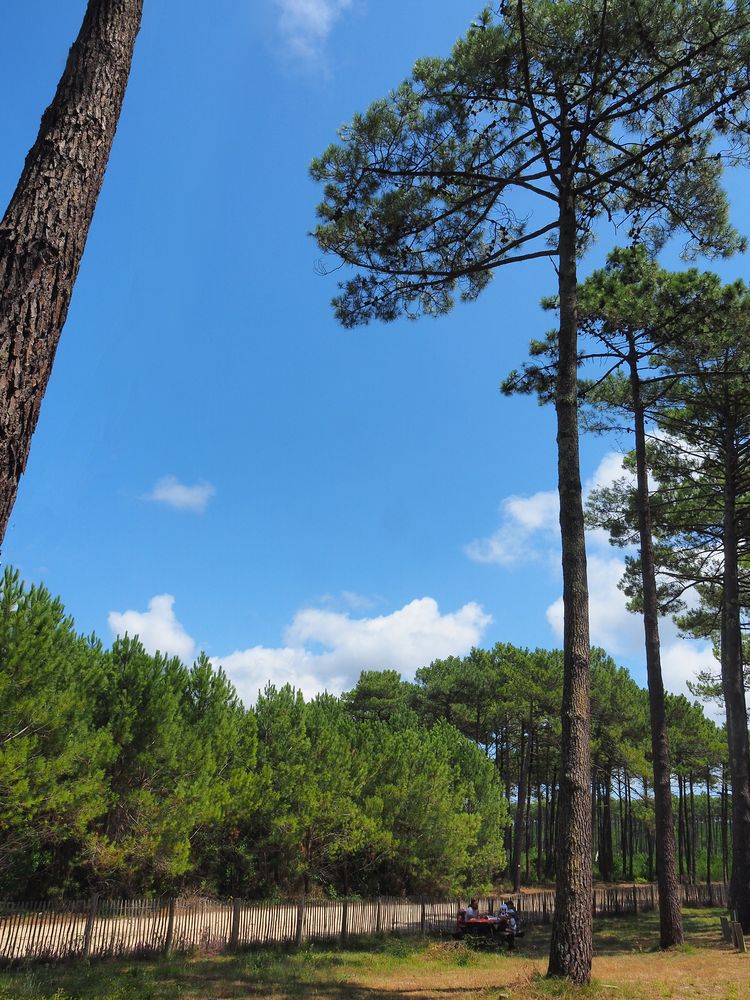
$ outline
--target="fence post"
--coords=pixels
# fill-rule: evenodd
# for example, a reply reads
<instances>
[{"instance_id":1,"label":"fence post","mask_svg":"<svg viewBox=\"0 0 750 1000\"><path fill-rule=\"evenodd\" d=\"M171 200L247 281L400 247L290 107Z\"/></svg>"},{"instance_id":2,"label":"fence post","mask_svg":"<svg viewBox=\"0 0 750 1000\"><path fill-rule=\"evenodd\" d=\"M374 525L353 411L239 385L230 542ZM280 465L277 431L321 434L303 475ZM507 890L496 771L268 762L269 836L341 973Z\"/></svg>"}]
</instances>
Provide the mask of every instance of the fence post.
<instances>
[{"instance_id":1,"label":"fence post","mask_svg":"<svg viewBox=\"0 0 750 1000\"><path fill-rule=\"evenodd\" d=\"M240 920L241 912L241 901L238 897L232 900L232 920L230 936L230 949L234 950L238 947L239 943Z\"/></svg>"},{"instance_id":2,"label":"fence post","mask_svg":"<svg viewBox=\"0 0 750 1000\"><path fill-rule=\"evenodd\" d=\"M164 947L164 953L168 958L171 954L173 949L174 931L175 907L176 902L174 897L170 897L168 901L168 916Z\"/></svg>"},{"instance_id":3,"label":"fence post","mask_svg":"<svg viewBox=\"0 0 750 1000\"><path fill-rule=\"evenodd\" d=\"M305 895L303 894L298 903L297 914L295 938L295 943L298 948L301 945L303 937L304 911L305 911Z\"/></svg>"},{"instance_id":4,"label":"fence post","mask_svg":"<svg viewBox=\"0 0 750 1000\"><path fill-rule=\"evenodd\" d=\"M342 941L346 941L348 934L348 900L344 899L342 905L342 914L341 937Z\"/></svg>"},{"instance_id":5,"label":"fence post","mask_svg":"<svg viewBox=\"0 0 750 1000\"><path fill-rule=\"evenodd\" d=\"M741 923L735 920L731 925L735 948L739 951L745 953L747 950Z\"/></svg>"},{"instance_id":6,"label":"fence post","mask_svg":"<svg viewBox=\"0 0 750 1000\"><path fill-rule=\"evenodd\" d=\"M421 933L423 937L425 935L426 927L426 909L425 902L423 896L421 903L421 915L420 919Z\"/></svg>"},{"instance_id":7,"label":"fence post","mask_svg":"<svg viewBox=\"0 0 750 1000\"><path fill-rule=\"evenodd\" d=\"M376 920L376 934L379 935L382 931L382 925L381 902L381 898L379 895L377 899Z\"/></svg>"},{"instance_id":8,"label":"fence post","mask_svg":"<svg viewBox=\"0 0 750 1000\"><path fill-rule=\"evenodd\" d=\"M633 908L634 915L638 915L639 909L638 894L638 890L635 884L632 888Z\"/></svg>"},{"instance_id":9,"label":"fence post","mask_svg":"<svg viewBox=\"0 0 750 1000\"><path fill-rule=\"evenodd\" d=\"M84 933L83 951L82 958L89 959L91 952L92 937L95 919L97 911L99 897L97 892L93 892L91 895Z\"/></svg>"}]
</instances>

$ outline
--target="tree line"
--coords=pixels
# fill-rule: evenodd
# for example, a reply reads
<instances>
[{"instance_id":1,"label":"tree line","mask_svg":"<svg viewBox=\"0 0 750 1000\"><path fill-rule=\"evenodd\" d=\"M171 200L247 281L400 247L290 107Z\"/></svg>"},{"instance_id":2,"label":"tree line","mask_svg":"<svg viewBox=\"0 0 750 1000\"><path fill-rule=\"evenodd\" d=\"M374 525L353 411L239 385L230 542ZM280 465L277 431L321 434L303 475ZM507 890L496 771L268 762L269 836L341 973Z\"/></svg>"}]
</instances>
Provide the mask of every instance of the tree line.
<instances>
[{"instance_id":1,"label":"tree line","mask_svg":"<svg viewBox=\"0 0 750 1000\"><path fill-rule=\"evenodd\" d=\"M504 863L503 837L508 809L498 773L480 748L443 717L426 723L407 707L384 718L358 716L345 699L322 694L307 702L293 688L267 686L253 706L245 709L225 674L202 654L190 668L174 657L147 653L137 638L119 638L107 650L95 636L80 636L61 604L42 587L26 587L11 569L4 570L0 595L0 884L3 896L28 899L98 891L118 895L176 892L187 887L227 895L256 898L304 891L335 894L449 893L489 889Z\"/></svg>"},{"instance_id":2,"label":"tree line","mask_svg":"<svg viewBox=\"0 0 750 1000\"><path fill-rule=\"evenodd\" d=\"M175 657L147 653L137 638L120 637L107 649L96 637L79 635L61 603L43 587L27 587L12 569L5 569L0 594L0 879L5 896L28 899L88 892L137 895L194 889L233 896L445 894L486 891L498 883L546 881L555 877L561 759L560 746L563 658L560 651L527 650L503 644L421 667L412 683L392 670L364 670L354 688L338 697L323 693L308 701L294 688L267 686L253 706L244 707L225 673L202 653L189 668ZM603 880L649 878L654 872L653 778L648 759L647 694L601 650L592 651L594 859ZM687 879L724 878L731 844L725 739L696 702L668 695L682 875Z\"/></svg>"},{"instance_id":3,"label":"tree line","mask_svg":"<svg viewBox=\"0 0 750 1000\"><path fill-rule=\"evenodd\" d=\"M414 683L403 681L395 671L364 671L354 689L343 697L357 716L386 718L406 703L426 723L442 718L449 721L482 749L499 773L510 813L503 840L507 861L501 876L516 889L522 884L547 883L556 877L556 841L559 823L560 740L563 664L561 651L527 650L499 643L491 650L472 650L468 657L438 660L417 671ZM648 692L602 650L594 647L591 658L592 701L591 782L593 865L600 880L654 880L657 874L653 767L651 756ZM727 880L732 866L731 787L728 776L728 751L725 731L706 715L699 701L667 693L665 701L672 762L674 829L679 878L684 882Z\"/></svg>"}]
</instances>

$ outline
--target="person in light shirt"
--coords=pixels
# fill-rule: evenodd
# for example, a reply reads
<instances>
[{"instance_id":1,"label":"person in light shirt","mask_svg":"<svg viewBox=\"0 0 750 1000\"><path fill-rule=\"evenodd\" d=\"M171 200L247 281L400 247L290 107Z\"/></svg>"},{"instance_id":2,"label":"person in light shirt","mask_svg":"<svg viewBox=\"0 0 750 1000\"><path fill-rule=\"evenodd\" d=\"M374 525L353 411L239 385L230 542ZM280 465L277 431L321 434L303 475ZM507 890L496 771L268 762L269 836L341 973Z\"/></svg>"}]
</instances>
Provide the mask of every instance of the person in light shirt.
<instances>
[{"instance_id":1,"label":"person in light shirt","mask_svg":"<svg viewBox=\"0 0 750 1000\"><path fill-rule=\"evenodd\" d=\"M465 919L469 920L470 919L478 917L479 915L478 903L477 900L472 898L466 910L466 914Z\"/></svg>"}]
</instances>

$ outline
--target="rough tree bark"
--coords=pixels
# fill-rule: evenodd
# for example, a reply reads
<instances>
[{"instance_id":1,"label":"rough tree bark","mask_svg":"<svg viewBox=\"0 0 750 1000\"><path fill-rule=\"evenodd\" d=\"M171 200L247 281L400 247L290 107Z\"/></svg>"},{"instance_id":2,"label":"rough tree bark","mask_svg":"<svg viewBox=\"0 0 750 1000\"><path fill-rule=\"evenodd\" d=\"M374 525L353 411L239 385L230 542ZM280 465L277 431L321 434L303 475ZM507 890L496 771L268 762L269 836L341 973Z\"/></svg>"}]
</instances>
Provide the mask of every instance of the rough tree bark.
<instances>
[{"instance_id":1,"label":"rough tree bark","mask_svg":"<svg viewBox=\"0 0 750 1000\"><path fill-rule=\"evenodd\" d=\"M37 140L28 155L17 187L0 226L0 544L4 537L48 381L114 137L130 71L134 43L141 23L143 0L90 0L78 38L72 47L54 99L43 116Z\"/></svg>"},{"instance_id":2,"label":"rough tree bark","mask_svg":"<svg viewBox=\"0 0 750 1000\"><path fill-rule=\"evenodd\" d=\"M660 641L658 621L658 601L649 492L644 411L638 367L638 357L634 339L629 337L629 368L634 421L637 476L636 500L638 512L644 623L654 787L656 859L659 892L660 944L663 949L683 943L681 895L677 871L672 804L671 774L664 693L660 655Z\"/></svg>"},{"instance_id":3,"label":"rough tree bark","mask_svg":"<svg viewBox=\"0 0 750 1000\"><path fill-rule=\"evenodd\" d=\"M558 460L558 480L562 549L564 616L564 672L557 856L556 902L552 930L548 975L569 977L577 985L590 981L593 948L592 905L593 878L591 845L589 625L587 571L579 456L577 381L577 230L575 194L567 168L571 157L569 129L561 128L562 184L560 194L559 241L559 299L560 303L559 362L556 393Z\"/></svg>"},{"instance_id":4,"label":"rough tree bark","mask_svg":"<svg viewBox=\"0 0 750 1000\"><path fill-rule=\"evenodd\" d=\"M723 589L721 659L722 684L725 704L729 750L729 767L732 790L732 866L730 884L730 907L736 911L744 932L750 934L750 766L746 701L744 688L738 569L737 483L738 475L737 445L734 426L728 421L725 435L724 458Z\"/></svg>"}]
</instances>

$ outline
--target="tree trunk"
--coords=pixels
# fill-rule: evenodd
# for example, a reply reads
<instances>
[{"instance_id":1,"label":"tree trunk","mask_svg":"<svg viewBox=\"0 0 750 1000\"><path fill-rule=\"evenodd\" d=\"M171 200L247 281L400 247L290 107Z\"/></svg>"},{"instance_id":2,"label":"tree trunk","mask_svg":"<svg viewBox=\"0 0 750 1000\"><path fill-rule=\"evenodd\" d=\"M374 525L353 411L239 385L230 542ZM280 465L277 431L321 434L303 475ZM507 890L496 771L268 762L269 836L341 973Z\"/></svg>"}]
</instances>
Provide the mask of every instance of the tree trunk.
<instances>
[{"instance_id":1,"label":"tree trunk","mask_svg":"<svg viewBox=\"0 0 750 1000\"><path fill-rule=\"evenodd\" d=\"M606 771L603 789L601 831L599 852L600 858L600 871L603 881L610 883L614 881L614 868L611 811L611 773Z\"/></svg>"},{"instance_id":2,"label":"tree trunk","mask_svg":"<svg viewBox=\"0 0 750 1000\"><path fill-rule=\"evenodd\" d=\"M628 877L631 882L634 880L634 821L632 805L632 787L628 776L626 793L627 797L628 833Z\"/></svg>"},{"instance_id":3,"label":"tree trunk","mask_svg":"<svg viewBox=\"0 0 750 1000\"><path fill-rule=\"evenodd\" d=\"M711 770L709 765L706 771L706 799L707 817L706 862L707 867L706 880L708 886L712 886L712 866L713 838L711 800L710 788L711 782Z\"/></svg>"},{"instance_id":4,"label":"tree trunk","mask_svg":"<svg viewBox=\"0 0 750 1000\"><path fill-rule=\"evenodd\" d=\"M135 40L140 26L143 0L90 0L77 41L72 47L53 101L44 114L37 139L27 157L23 172L0 227L0 535L2 541L29 453L31 438L36 425L109 156L127 84Z\"/></svg>"},{"instance_id":5,"label":"tree trunk","mask_svg":"<svg viewBox=\"0 0 750 1000\"><path fill-rule=\"evenodd\" d=\"M558 779L557 768L554 768L552 776L552 786L550 796L550 809L548 819L548 849L545 867L545 873L548 878L556 877L556 857L555 855L557 823Z\"/></svg>"},{"instance_id":6,"label":"tree trunk","mask_svg":"<svg viewBox=\"0 0 750 1000\"><path fill-rule=\"evenodd\" d=\"M690 769L689 776L690 808L690 848L691 868L690 872L692 885L697 883L697 855L699 847L699 842L695 809L693 772Z\"/></svg>"},{"instance_id":7,"label":"tree trunk","mask_svg":"<svg viewBox=\"0 0 750 1000\"><path fill-rule=\"evenodd\" d=\"M679 878L682 883L684 873L684 847L685 841L684 820L683 797L683 781L682 776L678 774L677 778L678 784L678 848Z\"/></svg>"},{"instance_id":8,"label":"tree trunk","mask_svg":"<svg viewBox=\"0 0 750 1000\"><path fill-rule=\"evenodd\" d=\"M541 778L538 777L536 788L537 815L536 838L536 879L537 883L541 883L542 877L543 845L543 836L544 832L543 825L543 811L541 785Z\"/></svg>"},{"instance_id":9,"label":"tree trunk","mask_svg":"<svg viewBox=\"0 0 750 1000\"><path fill-rule=\"evenodd\" d=\"M591 788L591 819L592 841L592 858L599 863L600 871L601 876L601 869L599 851L600 829L600 813L599 804L600 790L598 781L592 777Z\"/></svg>"},{"instance_id":10,"label":"tree trunk","mask_svg":"<svg viewBox=\"0 0 750 1000\"><path fill-rule=\"evenodd\" d=\"M726 766L722 763L721 793L720 802L721 832L722 862L722 880L725 885L728 881L729 869L728 828L728 793L726 771Z\"/></svg>"},{"instance_id":11,"label":"tree trunk","mask_svg":"<svg viewBox=\"0 0 750 1000\"><path fill-rule=\"evenodd\" d=\"M691 879L692 861L688 804L688 784L687 777L683 776L682 781L682 799L683 821L684 845L685 867L686 881L689 885Z\"/></svg>"},{"instance_id":12,"label":"tree trunk","mask_svg":"<svg viewBox=\"0 0 750 1000\"><path fill-rule=\"evenodd\" d=\"M660 651L660 639L658 621L658 601L649 492L644 412L635 340L629 337L629 367L634 416L637 476L636 502L638 510L644 625L654 785L655 833L660 919L660 944L663 949L683 943L681 896L676 866L670 763Z\"/></svg>"},{"instance_id":13,"label":"tree trunk","mask_svg":"<svg viewBox=\"0 0 750 1000\"><path fill-rule=\"evenodd\" d=\"M510 728L507 720L504 729L505 765L504 773L506 802L508 806L508 822L505 828L504 835L504 848L509 868L508 875L511 880L514 876L511 870L512 866L513 840L513 826L510 821L510 817L512 813L511 792L512 783L511 772L511 765Z\"/></svg>"},{"instance_id":14,"label":"tree trunk","mask_svg":"<svg viewBox=\"0 0 750 1000\"><path fill-rule=\"evenodd\" d=\"M531 773L533 760L531 739L530 737L529 754L529 762L527 782L526 812L525 815L525 877L528 885L530 882L530 858L531 844L532 822L531 814L532 784Z\"/></svg>"},{"instance_id":15,"label":"tree trunk","mask_svg":"<svg viewBox=\"0 0 750 1000\"><path fill-rule=\"evenodd\" d=\"M736 911L744 933L750 933L750 773L747 714L744 687L738 570L737 490L738 464L734 429L730 422L727 427L724 451L725 472L724 480L723 553L724 558L721 660L722 684L725 703L729 749L729 763L732 792L732 870L730 882L730 907Z\"/></svg>"},{"instance_id":16,"label":"tree trunk","mask_svg":"<svg viewBox=\"0 0 750 1000\"><path fill-rule=\"evenodd\" d=\"M621 863L621 874L623 879L625 878L627 869L627 844L625 814L623 808L623 784L620 772L618 772L618 804L620 851Z\"/></svg>"},{"instance_id":17,"label":"tree trunk","mask_svg":"<svg viewBox=\"0 0 750 1000\"><path fill-rule=\"evenodd\" d=\"M565 186L560 195L559 258L559 297L560 305L559 356L556 391L558 478L562 548L564 621L564 665L557 859L556 903L552 929L548 975L566 976L578 985L590 981L593 947L591 906L593 882L591 843L590 787L590 687L588 591L584 523L579 457L577 381L577 229L575 195L567 175L571 154L569 129L562 127L560 155Z\"/></svg>"},{"instance_id":18,"label":"tree trunk","mask_svg":"<svg viewBox=\"0 0 750 1000\"><path fill-rule=\"evenodd\" d=\"M517 790L517 800L514 827L512 865L511 875L513 880L513 893L519 893L521 885L521 861L524 838L526 805L526 793L530 748L522 727L520 744L521 756L519 767L519 776Z\"/></svg>"}]
</instances>

